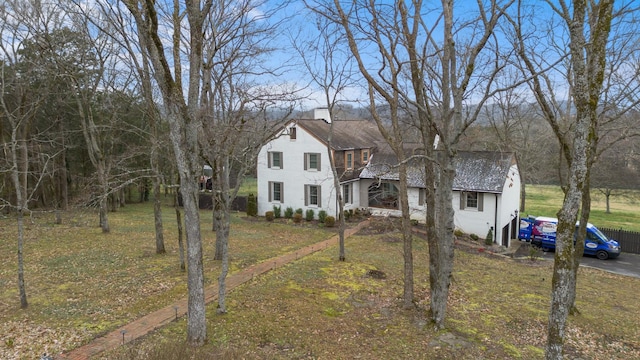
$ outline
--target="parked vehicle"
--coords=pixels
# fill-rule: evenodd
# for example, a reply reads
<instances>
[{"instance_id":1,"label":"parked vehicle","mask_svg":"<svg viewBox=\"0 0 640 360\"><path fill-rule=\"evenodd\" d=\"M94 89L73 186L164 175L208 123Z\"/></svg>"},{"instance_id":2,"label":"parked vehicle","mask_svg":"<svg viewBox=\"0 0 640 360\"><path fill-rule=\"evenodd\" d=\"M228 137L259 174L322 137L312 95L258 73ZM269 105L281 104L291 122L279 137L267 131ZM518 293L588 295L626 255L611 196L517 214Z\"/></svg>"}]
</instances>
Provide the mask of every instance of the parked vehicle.
<instances>
[{"instance_id":1,"label":"parked vehicle","mask_svg":"<svg viewBox=\"0 0 640 360\"><path fill-rule=\"evenodd\" d=\"M584 254L589 255L594 255L599 259L603 260L618 257L621 251L619 243L615 240L609 239L598 228L589 222L587 225L584 249ZM536 217L531 232L531 241L532 245L541 247L543 251L547 251L554 250L556 242L557 219L548 217ZM577 233L578 223L576 226L576 235Z\"/></svg>"},{"instance_id":2,"label":"parked vehicle","mask_svg":"<svg viewBox=\"0 0 640 360\"><path fill-rule=\"evenodd\" d=\"M528 217L520 219L519 240L529 242L531 239L532 232L533 226L535 219L536 218L532 216L528 216Z\"/></svg>"}]
</instances>

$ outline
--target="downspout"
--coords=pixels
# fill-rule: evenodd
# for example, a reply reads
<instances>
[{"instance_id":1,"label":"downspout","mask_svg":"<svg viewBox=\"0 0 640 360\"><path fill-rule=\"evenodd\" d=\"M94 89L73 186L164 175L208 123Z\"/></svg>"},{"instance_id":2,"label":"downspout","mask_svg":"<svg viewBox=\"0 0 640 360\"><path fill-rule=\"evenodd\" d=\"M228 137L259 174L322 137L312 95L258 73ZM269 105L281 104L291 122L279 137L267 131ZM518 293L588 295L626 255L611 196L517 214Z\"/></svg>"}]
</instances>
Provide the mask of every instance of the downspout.
<instances>
[{"instance_id":1,"label":"downspout","mask_svg":"<svg viewBox=\"0 0 640 360\"><path fill-rule=\"evenodd\" d=\"M494 243L498 244L497 243L496 241L497 239L497 234L498 230L497 225L498 207L498 194L494 194L495 198L494 221Z\"/></svg>"}]
</instances>

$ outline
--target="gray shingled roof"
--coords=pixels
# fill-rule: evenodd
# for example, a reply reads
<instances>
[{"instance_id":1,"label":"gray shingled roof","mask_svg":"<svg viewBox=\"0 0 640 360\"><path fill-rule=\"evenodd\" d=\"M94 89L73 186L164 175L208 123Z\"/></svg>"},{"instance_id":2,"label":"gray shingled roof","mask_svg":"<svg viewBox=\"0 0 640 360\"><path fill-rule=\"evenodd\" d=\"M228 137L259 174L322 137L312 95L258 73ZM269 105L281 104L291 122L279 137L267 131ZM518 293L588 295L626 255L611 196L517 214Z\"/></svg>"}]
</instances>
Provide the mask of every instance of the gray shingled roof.
<instances>
[{"instance_id":1,"label":"gray shingled roof","mask_svg":"<svg viewBox=\"0 0 640 360\"><path fill-rule=\"evenodd\" d=\"M456 174L452 190L477 191L495 193L501 193L510 168L515 162L514 153L508 152L473 151L475 152L459 152L456 161ZM360 175L361 178L375 178L385 180L399 180L398 171L393 165L397 164L397 157L389 153L376 153ZM425 188L424 171L420 160L416 160L409 163L408 174L408 186Z\"/></svg>"},{"instance_id":2,"label":"gray shingled roof","mask_svg":"<svg viewBox=\"0 0 640 360\"><path fill-rule=\"evenodd\" d=\"M335 151L366 148L371 148L379 144L383 140L381 135L375 122L367 120L334 120L333 127L332 146ZM309 132L323 142L327 143L330 131L330 124L322 120L297 120L297 124Z\"/></svg>"}]
</instances>

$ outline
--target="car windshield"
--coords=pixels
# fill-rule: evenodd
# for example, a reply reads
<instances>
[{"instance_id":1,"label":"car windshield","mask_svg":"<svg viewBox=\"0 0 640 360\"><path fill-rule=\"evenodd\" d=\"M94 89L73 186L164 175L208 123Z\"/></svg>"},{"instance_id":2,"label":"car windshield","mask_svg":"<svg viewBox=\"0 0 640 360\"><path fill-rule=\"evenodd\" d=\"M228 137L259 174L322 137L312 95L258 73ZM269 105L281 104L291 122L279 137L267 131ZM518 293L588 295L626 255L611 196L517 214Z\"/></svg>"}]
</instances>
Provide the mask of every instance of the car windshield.
<instances>
[{"instance_id":1,"label":"car windshield","mask_svg":"<svg viewBox=\"0 0 640 360\"><path fill-rule=\"evenodd\" d=\"M592 230L597 236L597 237L606 242L610 241L609 240L605 234L601 232L598 228L594 227L593 226Z\"/></svg>"}]
</instances>

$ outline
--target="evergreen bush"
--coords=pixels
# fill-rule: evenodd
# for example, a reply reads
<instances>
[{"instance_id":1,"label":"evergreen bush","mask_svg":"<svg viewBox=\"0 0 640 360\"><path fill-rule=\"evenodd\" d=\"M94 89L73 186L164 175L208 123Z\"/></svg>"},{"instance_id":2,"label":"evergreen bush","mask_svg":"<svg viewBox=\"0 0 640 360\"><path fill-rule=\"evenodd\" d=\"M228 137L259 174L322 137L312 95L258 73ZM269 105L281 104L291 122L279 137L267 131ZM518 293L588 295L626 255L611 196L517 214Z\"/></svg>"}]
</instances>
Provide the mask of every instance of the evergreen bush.
<instances>
[{"instance_id":1,"label":"evergreen bush","mask_svg":"<svg viewBox=\"0 0 640 360\"><path fill-rule=\"evenodd\" d=\"M305 215L305 219L308 221L312 221L314 218L315 213L313 209L307 209Z\"/></svg>"},{"instance_id":2,"label":"evergreen bush","mask_svg":"<svg viewBox=\"0 0 640 360\"><path fill-rule=\"evenodd\" d=\"M493 243L493 227L491 227L488 232L485 239L485 244L489 246L491 246Z\"/></svg>"},{"instance_id":3,"label":"evergreen bush","mask_svg":"<svg viewBox=\"0 0 640 360\"><path fill-rule=\"evenodd\" d=\"M287 207L284 212L284 217L288 219L291 219L293 217L294 211L292 207Z\"/></svg>"},{"instance_id":4,"label":"evergreen bush","mask_svg":"<svg viewBox=\"0 0 640 360\"><path fill-rule=\"evenodd\" d=\"M275 216L274 217L274 212L272 211L268 211L265 213L265 217L267 221L273 221Z\"/></svg>"},{"instance_id":5,"label":"evergreen bush","mask_svg":"<svg viewBox=\"0 0 640 360\"><path fill-rule=\"evenodd\" d=\"M252 193L248 195L247 200L247 208L246 212L247 216L251 216L253 217L257 216L257 200L254 194L253 195Z\"/></svg>"},{"instance_id":6,"label":"evergreen bush","mask_svg":"<svg viewBox=\"0 0 640 360\"><path fill-rule=\"evenodd\" d=\"M326 216L324 223L326 227L333 227L335 226L335 222L336 220L334 216Z\"/></svg>"}]
</instances>

